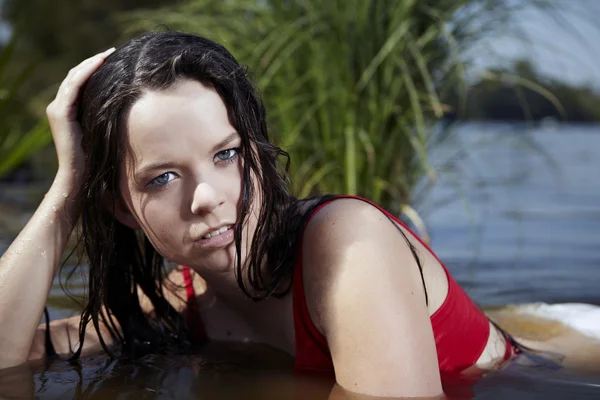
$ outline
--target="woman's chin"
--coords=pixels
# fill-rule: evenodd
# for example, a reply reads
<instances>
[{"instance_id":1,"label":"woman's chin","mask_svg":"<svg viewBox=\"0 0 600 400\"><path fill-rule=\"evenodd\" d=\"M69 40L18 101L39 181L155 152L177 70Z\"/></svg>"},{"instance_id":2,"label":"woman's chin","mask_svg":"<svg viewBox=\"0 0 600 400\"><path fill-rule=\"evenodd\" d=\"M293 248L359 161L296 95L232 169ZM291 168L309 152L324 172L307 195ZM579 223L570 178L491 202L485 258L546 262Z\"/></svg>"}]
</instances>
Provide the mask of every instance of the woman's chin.
<instances>
[{"instance_id":1,"label":"woman's chin","mask_svg":"<svg viewBox=\"0 0 600 400\"><path fill-rule=\"evenodd\" d=\"M199 273L214 272L230 272L235 269L236 261L237 260L235 243L231 243L229 244L218 248L201 249L194 247L188 256L180 258L179 264L188 266Z\"/></svg>"}]
</instances>

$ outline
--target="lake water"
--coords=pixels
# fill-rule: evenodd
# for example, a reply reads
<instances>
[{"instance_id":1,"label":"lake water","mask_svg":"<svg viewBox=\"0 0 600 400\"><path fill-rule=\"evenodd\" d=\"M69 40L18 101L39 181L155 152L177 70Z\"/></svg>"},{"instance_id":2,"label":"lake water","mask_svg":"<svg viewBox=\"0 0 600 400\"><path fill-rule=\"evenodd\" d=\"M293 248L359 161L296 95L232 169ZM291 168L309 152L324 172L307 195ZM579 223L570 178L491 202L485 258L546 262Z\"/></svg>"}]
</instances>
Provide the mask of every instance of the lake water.
<instances>
[{"instance_id":1,"label":"lake water","mask_svg":"<svg viewBox=\"0 0 600 400\"><path fill-rule=\"evenodd\" d=\"M464 126L457 135L461 148L472 149L459 163L454 179L444 179L421 206L431 231L433 248L461 284L476 301L483 305L499 305L539 301L600 303L600 156L600 126L580 126L574 125L526 130L503 126L474 124ZM436 207L429 206L457 193L456 181L460 181L461 199ZM447 159L448 149L442 148L438 159Z\"/></svg>"},{"instance_id":2,"label":"lake water","mask_svg":"<svg viewBox=\"0 0 600 400\"><path fill-rule=\"evenodd\" d=\"M432 162L442 170L438 183L429 191L418 192L416 207L423 215L432 239L432 247L449 268L452 274L479 305L490 306L539 302L559 303L570 302L600 303L600 126L561 125L526 129L521 125L464 124L444 146L431 152ZM247 346L232 354L216 345L189 356L151 357L134 364L121 364L102 355L72 364L60 361L34 367L0 371L0 397L21 398L187 398L327 398L332 384L330 380L295 376L284 369L252 366L256 349ZM478 381L462 398L493 399L600 399L600 376L577 374L540 365L532 367L530 361L522 359ZM25 188L3 186L0 204L15 212L0 214L0 251L8 245L16 226L27 219L32 197ZM71 313L60 288L54 285L50 310L54 319Z\"/></svg>"}]
</instances>

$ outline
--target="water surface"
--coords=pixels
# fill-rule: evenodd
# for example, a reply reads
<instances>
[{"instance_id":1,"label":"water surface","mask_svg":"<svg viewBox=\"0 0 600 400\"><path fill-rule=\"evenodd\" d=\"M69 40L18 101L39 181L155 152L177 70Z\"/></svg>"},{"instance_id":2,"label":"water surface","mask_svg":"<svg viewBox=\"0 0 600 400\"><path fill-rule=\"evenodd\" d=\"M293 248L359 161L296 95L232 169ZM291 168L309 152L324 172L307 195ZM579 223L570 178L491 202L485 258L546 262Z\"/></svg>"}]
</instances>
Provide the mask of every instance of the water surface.
<instances>
[{"instance_id":1,"label":"water surface","mask_svg":"<svg viewBox=\"0 0 600 400\"><path fill-rule=\"evenodd\" d=\"M489 306L538 302L581 302L600 304L600 159L600 126L561 125L554 128L534 128L527 130L521 125L466 124L460 127L454 137L431 153L432 161L440 167L453 160L429 195L419 198L416 207L424 216L433 241L433 248L449 268L455 278L480 305ZM251 346L232 349L216 345L212 348L198 349L195 354L166 357L152 356L132 364L123 364L103 356L88 358L73 364L59 361L33 367L0 371L0 395L9 393L14 398L115 398L124 399L157 398L198 399L231 398L315 399L327 397L333 382L329 379L295 376L281 366L290 360L265 361L256 355L262 352ZM600 375L576 373L556 368L537 359L521 358L500 371L491 373L469 388L463 398L490 399L600 399ZM19 225L25 222L44 189L3 186L0 193L0 251L8 245ZM68 316L74 311L57 283L51 292L50 307L52 318Z\"/></svg>"}]
</instances>

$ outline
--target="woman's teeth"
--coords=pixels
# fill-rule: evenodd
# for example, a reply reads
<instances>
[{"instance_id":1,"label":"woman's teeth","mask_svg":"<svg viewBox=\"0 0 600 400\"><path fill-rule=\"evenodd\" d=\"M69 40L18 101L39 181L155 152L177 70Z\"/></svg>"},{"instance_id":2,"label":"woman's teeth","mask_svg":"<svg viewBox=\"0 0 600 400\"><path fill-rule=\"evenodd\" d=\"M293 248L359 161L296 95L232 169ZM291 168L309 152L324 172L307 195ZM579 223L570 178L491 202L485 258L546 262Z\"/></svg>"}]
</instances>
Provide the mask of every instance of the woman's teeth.
<instances>
[{"instance_id":1,"label":"woman's teeth","mask_svg":"<svg viewBox=\"0 0 600 400\"><path fill-rule=\"evenodd\" d=\"M213 236L215 236L221 234L231 228L231 226L225 226L223 227L207 234L208 235L203 236L203 239L207 239Z\"/></svg>"}]
</instances>

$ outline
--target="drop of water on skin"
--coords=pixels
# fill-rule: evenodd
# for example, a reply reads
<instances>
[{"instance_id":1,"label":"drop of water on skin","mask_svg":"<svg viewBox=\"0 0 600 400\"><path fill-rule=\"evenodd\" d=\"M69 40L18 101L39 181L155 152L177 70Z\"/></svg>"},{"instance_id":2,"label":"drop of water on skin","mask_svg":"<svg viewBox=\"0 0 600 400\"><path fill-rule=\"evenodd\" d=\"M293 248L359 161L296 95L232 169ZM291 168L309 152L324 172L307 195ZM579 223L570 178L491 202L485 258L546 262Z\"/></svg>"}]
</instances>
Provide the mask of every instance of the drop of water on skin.
<instances>
[{"instance_id":1,"label":"drop of water on skin","mask_svg":"<svg viewBox=\"0 0 600 400\"><path fill-rule=\"evenodd\" d=\"M55 213L57 210L56 206L53 206L52 209Z\"/></svg>"},{"instance_id":2,"label":"drop of water on skin","mask_svg":"<svg viewBox=\"0 0 600 400\"><path fill-rule=\"evenodd\" d=\"M45 251L44 250L41 254L41 256L45 258L47 256L47 252Z\"/></svg>"},{"instance_id":3,"label":"drop of water on skin","mask_svg":"<svg viewBox=\"0 0 600 400\"><path fill-rule=\"evenodd\" d=\"M69 197L67 196L69 195L65 192L61 194L63 195L62 196L65 198Z\"/></svg>"}]
</instances>

